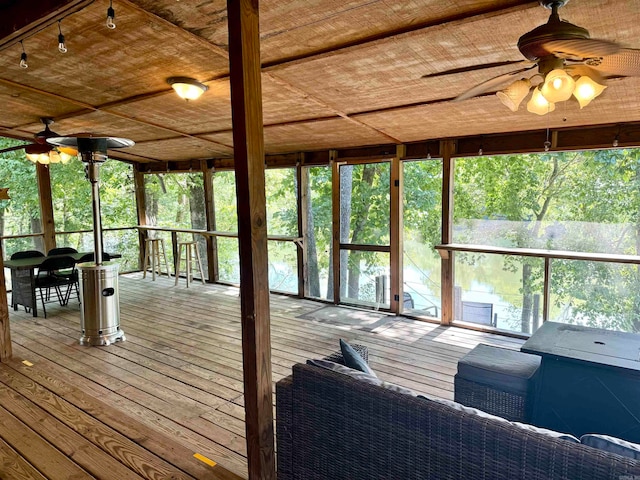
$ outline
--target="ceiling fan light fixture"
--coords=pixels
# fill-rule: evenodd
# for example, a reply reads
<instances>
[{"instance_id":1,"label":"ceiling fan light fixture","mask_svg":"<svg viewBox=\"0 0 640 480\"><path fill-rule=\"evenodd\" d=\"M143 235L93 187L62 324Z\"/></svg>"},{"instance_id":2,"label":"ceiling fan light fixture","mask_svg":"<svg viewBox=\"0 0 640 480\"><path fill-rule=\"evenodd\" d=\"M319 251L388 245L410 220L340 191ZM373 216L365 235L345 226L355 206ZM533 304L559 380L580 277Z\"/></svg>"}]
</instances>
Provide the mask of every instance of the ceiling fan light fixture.
<instances>
[{"instance_id":1,"label":"ceiling fan light fixture","mask_svg":"<svg viewBox=\"0 0 640 480\"><path fill-rule=\"evenodd\" d=\"M521 103L528 94L530 89L531 83L529 79L522 79L514 82L506 88L496 93L501 102L513 112L517 111Z\"/></svg>"},{"instance_id":2,"label":"ceiling fan light fixture","mask_svg":"<svg viewBox=\"0 0 640 480\"><path fill-rule=\"evenodd\" d=\"M578 101L581 109L586 106L595 98L601 94L607 87L604 85L598 83L586 75L582 75L576 82L573 94Z\"/></svg>"},{"instance_id":3,"label":"ceiling fan light fixture","mask_svg":"<svg viewBox=\"0 0 640 480\"><path fill-rule=\"evenodd\" d=\"M534 113L538 115L544 115L551 112L555 110L555 104L547 101L547 100L541 93L540 89L536 88L533 93L531 98L527 104L527 109L530 113Z\"/></svg>"},{"instance_id":4,"label":"ceiling fan light fixture","mask_svg":"<svg viewBox=\"0 0 640 480\"><path fill-rule=\"evenodd\" d=\"M26 153L26 155L27 159L34 163L48 164L51 163L50 154L48 153Z\"/></svg>"},{"instance_id":5,"label":"ceiling fan light fixture","mask_svg":"<svg viewBox=\"0 0 640 480\"><path fill-rule=\"evenodd\" d=\"M62 147L60 146L56 148L59 153L60 159L62 164L67 164L73 157L77 156L78 152L77 150L69 147Z\"/></svg>"},{"instance_id":6,"label":"ceiling fan light fixture","mask_svg":"<svg viewBox=\"0 0 640 480\"><path fill-rule=\"evenodd\" d=\"M553 70L548 73L543 84L540 89L542 94L548 102L555 103L568 100L573 93L575 85L575 80L567 72L559 68Z\"/></svg>"},{"instance_id":7,"label":"ceiling fan light fixture","mask_svg":"<svg viewBox=\"0 0 640 480\"><path fill-rule=\"evenodd\" d=\"M192 78L186 77L171 77L167 79L167 83L173 88L180 97L188 101L197 99L209 88L205 85Z\"/></svg>"}]
</instances>

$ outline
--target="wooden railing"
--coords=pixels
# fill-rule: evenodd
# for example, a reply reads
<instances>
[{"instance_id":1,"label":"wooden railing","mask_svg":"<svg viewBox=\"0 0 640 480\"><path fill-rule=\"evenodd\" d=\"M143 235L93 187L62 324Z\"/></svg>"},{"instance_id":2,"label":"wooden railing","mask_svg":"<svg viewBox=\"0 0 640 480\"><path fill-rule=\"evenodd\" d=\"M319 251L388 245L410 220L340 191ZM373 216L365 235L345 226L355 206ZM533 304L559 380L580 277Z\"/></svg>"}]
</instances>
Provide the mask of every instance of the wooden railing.
<instances>
[{"instance_id":1,"label":"wooden railing","mask_svg":"<svg viewBox=\"0 0 640 480\"><path fill-rule=\"evenodd\" d=\"M551 275L551 263L553 259L614 263L635 264L640 266L640 256L636 255L615 254L580 252L541 249L500 247L492 246L468 244L449 243L434 246L443 259L449 259L453 252L480 253L492 254L510 256L518 256L539 258L544 260L544 277L542 322L547 321L549 317L550 287Z\"/></svg>"}]
</instances>

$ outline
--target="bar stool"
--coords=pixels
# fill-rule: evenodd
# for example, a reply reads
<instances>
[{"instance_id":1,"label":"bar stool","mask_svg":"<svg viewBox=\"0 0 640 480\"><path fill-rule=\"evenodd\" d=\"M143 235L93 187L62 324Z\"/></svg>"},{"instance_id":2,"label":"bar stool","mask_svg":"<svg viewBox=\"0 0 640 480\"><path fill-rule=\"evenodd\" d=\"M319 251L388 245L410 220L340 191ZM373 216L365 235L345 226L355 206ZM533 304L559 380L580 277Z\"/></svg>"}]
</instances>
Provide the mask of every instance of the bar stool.
<instances>
[{"instance_id":1,"label":"bar stool","mask_svg":"<svg viewBox=\"0 0 640 480\"><path fill-rule=\"evenodd\" d=\"M155 282L156 268L159 276L163 273L162 271L161 258L160 254L162 251L162 256L164 259L166 273L169 278L170 274L167 257L163 238L147 238L145 241L145 252L143 270L143 278L146 278L148 264L151 263L152 279Z\"/></svg>"},{"instance_id":2,"label":"bar stool","mask_svg":"<svg viewBox=\"0 0 640 480\"><path fill-rule=\"evenodd\" d=\"M176 287L178 284L180 272L180 264L182 260L182 247L184 246L185 253L186 279L186 286L189 287L189 283L193 281L193 277L192 264L193 260L197 260L197 267L199 268L201 281L205 285L205 279L201 259L198 248L197 242L193 241L186 242L178 242L178 258L176 263L175 280Z\"/></svg>"}]
</instances>

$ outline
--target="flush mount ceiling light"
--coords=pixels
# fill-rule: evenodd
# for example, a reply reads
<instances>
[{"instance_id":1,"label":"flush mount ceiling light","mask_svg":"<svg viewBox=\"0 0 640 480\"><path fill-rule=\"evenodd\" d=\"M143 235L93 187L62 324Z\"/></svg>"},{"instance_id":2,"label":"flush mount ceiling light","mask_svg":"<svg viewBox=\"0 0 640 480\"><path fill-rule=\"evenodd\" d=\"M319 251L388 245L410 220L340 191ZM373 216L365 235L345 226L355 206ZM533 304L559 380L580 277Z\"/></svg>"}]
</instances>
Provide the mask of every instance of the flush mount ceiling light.
<instances>
[{"instance_id":1,"label":"flush mount ceiling light","mask_svg":"<svg viewBox=\"0 0 640 480\"><path fill-rule=\"evenodd\" d=\"M187 77L171 77L167 79L167 83L173 88L180 97L186 100L197 100L208 88L208 87L194 79Z\"/></svg>"}]
</instances>

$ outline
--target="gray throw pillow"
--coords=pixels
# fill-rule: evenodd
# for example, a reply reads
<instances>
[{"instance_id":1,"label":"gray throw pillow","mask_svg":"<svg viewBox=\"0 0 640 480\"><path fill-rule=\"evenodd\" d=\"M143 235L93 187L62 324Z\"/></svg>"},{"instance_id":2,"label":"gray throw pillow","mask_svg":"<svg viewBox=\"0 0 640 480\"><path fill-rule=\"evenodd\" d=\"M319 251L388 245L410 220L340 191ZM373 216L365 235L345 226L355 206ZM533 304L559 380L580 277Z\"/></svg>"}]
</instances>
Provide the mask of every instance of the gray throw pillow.
<instances>
[{"instance_id":1,"label":"gray throw pillow","mask_svg":"<svg viewBox=\"0 0 640 480\"><path fill-rule=\"evenodd\" d=\"M340 346L342 354L344 359L345 365L349 367L366 373L375 377L377 376L367 363L357 351L348 343L342 339L340 339Z\"/></svg>"},{"instance_id":2,"label":"gray throw pillow","mask_svg":"<svg viewBox=\"0 0 640 480\"><path fill-rule=\"evenodd\" d=\"M605 435L593 434L585 434L580 438L580 442L585 445L605 451L634 459L640 459L640 445L623 440L618 438Z\"/></svg>"},{"instance_id":3,"label":"gray throw pillow","mask_svg":"<svg viewBox=\"0 0 640 480\"><path fill-rule=\"evenodd\" d=\"M341 374L346 375L355 379L376 385L380 385L380 380L374 375L369 374L332 361L321 359L308 359L306 364L319 367L334 371Z\"/></svg>"}]
</instances>

